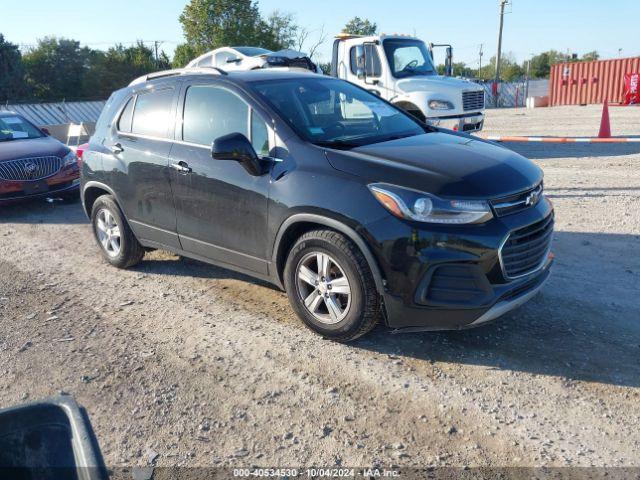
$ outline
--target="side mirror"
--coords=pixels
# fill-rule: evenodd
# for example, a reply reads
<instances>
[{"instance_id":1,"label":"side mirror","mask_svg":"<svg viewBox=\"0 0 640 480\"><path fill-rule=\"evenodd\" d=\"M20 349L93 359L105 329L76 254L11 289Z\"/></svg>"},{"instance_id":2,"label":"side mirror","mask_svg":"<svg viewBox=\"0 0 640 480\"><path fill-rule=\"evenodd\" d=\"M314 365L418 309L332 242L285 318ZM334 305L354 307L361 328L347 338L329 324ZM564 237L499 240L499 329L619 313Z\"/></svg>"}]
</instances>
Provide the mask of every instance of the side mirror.
<instances>
[{"instance_id":1,"label":"side mirror","mask_svg":"<svg viewBox=\"0 0 640 480\"><path fill-rule=\"evenodd\" d=\"M46 136L51 136L51 134L49 130L45 127L42 127L41 130Z\"/></svg>"},{"instance_id":2,"label":"side mirror","mask_svg":"<svg viewBox=\"0 0 640 480\"><path fill-rule=\"evenodd\" d=\"M230 160L240 162L250 175L257 176L262 175L262 166L259 158L255 150L247 137L239 133L232 133L215 139L212 146L212 158L216 160Z\"/></svg>"},{"instance_id":3,"label":"side mirror","mask_svg":"<svg viewBox=\"0 0 640 480\"><path fill-rule=\"evenodd\" d=\"M445 64L446 76L452 76L453 72L453 50L451 46L446 47L446 59Z\"/></svg>"},{"instance_id":4,"label":"side mirror","mask_svg":"<svg viewBox=\"0 0 640 480\"><path fill-rule=\"evenodd\" d=\"M70 478L98 480L108 480L101 453L86 411L77 404L71 397L65 395L0 410L0 462L1 470L12 471L8 476L14 478Z\"/></svg>"},{"instance_id":5,"label":"side mirror","mask_svg":"<svg viewBox=\"0 0 640 480\"><path fill-rule=\"evenodd\" d=\"M242 59L240 58L231 58L226 60L226 63L237 63L235 64L241 63Z\"/></svg>"},{"instance_id":6,"label":"side mirror","mask_svg":"<svg viewBox=\"0 0 640 480\"><path fill-rule=\"evenodd\" d=\"M365 78L365 65L366 63L364 45L355 45L356 72L357 78L361 80Z\"/></svg>"}]
</instances>

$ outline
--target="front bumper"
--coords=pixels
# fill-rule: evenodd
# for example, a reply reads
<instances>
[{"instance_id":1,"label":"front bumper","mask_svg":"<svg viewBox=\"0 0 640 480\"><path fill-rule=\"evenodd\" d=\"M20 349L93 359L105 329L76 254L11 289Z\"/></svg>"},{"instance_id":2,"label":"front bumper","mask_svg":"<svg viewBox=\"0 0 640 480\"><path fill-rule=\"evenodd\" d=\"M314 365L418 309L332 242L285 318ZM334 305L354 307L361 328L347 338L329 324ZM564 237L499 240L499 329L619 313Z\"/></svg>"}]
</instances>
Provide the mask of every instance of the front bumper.
<instances>
[{"instance_id":1,"label":"front bumper","mask_svg":"<svg viewBox=\"0 0 640 480\"><path fill-rule=\"evenodd\" d=\"M64 168L54 175L45 179L34 181L11 181L0 179L0 205L6 205L30 199L44 198L59 195L67 195L79 191L80 183L80 175L78 165L73 165Z\"/></svg>"},{"instance_id":2,"label":"front bumper","mask_svg":"<svg viewBox=\"0 0 640 480\"><path fill-rule=\"evenodd\" d=\"M452 330L474 327L493 320L525 303L538 292L549 277L553 256L548 249L535 254L542 260L539 266L516 278L507 278L501 256L501 249L506 238L514 233L553 219L553 207L544 196L536 205L518 213L495 218L482 225L450 226L444 225L418 226L391 217L366 226L367 238L384 277L385 285L383 297L387 326L399 331L438 330Z\"/></svg>"},{"instance_id":3,"label":"front bumper","mask_svg":"<svg viewBox=\"0 0 640 480\"><path fill-rule=\"evenodd\" d=\"M477 112L468 114L451 116L431 117L427 118L426 122L430 125L457 131L468 133L480 131L483 127L485 116L483 112Z\"/></svg>"}]
</instances>

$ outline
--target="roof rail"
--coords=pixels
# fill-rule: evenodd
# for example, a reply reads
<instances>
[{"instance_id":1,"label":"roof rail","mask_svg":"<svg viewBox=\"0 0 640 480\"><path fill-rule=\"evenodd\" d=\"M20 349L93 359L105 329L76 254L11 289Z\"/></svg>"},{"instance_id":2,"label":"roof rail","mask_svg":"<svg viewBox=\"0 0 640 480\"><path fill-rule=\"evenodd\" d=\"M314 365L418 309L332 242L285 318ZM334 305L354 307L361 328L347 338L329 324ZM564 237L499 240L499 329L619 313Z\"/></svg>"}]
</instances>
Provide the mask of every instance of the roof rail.
<instances>
[{"instance_id":1,"label":"roof rail","mask_svg":"<svg viewBox=\"0 0 640 480\"><path fill-rule=\"evenodd\" d=\"M183 75L188 74L204 74L227 75L229 74L222 69L215 67L193 67L191 68L186 68L167 70L146 74L137 78L130 82L129 86L133 86L139 84L144 83L150 80L159 78Z\"/></svg>"}]
</instances>

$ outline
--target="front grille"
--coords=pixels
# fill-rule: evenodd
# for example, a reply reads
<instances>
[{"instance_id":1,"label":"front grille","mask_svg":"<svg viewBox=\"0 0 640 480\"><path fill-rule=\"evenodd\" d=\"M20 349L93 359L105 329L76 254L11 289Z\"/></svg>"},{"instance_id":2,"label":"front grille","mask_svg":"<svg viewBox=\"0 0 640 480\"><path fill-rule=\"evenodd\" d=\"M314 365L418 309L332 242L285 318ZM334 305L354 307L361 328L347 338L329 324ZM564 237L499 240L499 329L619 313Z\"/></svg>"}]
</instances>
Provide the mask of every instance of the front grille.
<instances>
[{"instance_id":1,"label":"front grille","mask_svg":"<svg viewBox=\"0 0 640 480\"><path fill-rule=\"evenodd\" d=\"M539 183L536 187L528 189L517 194L495 200L490 202L495 211L496 215L499 217L518 212L525 209L536 205L543 193L543 184Z\"/></svg>"},{"instance_id":2,"label":"front grille","mask_svg":"<svg viewBox=\"0 0 640 480\"><path fill-rule=\"evenodd\" d=\"M484 109L484 90L477 91L468 91L462 93L463 107L464 111L479 110Z\"/></svg>"},{"instance_id":3,"label":"front grille","mask_svg":"<svg viewBox=\"0 0 640 480\"><path fill-rule=\"evenodd\" d=\"M532 273L542 267L546 259L552 238L554 222L552 213L547 218L527 227L516 230L511 233L501 249L500 257L505 275L509 278L517 278Z\"/></svg>"},{"instance_id":4,"label":"front grille","mask_svg":"<svg viewBox=\"0 0 640 480\"><path fill-rule=\"evenodd\" d=\"M62 165L62 158L55 156L46 156L40 157L25 158L17 160L6 161L0 163L0 178L13 181L31 181L40 180L53 175L61 169Z\"/></svg>"}]
</instances>

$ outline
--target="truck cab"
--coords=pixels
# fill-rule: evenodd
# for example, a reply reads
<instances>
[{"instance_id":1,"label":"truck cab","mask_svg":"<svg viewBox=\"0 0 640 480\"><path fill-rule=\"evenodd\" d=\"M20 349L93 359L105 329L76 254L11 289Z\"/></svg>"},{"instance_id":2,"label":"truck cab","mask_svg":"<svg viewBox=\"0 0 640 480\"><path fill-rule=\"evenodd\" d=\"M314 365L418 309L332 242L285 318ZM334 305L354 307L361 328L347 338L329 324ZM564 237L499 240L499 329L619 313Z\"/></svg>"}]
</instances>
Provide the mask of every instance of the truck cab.
<instances>
[{"instance_id":1,"label":"truck cab","mask_svg":"<svg viewBox=\"0 0 640 480\"><path fill-rule=\"evenodd\" d=\"M428 124L470 133L481 130L484 122L484 90L481 86L465 80L439 75L434 65L431 51L423 41L414 37L399 35L360 36L345 34L341 34L336 37L333 45L331 71L332 76L349 81L366 89L410 113Z\"/></svg>"}]
</instances>

